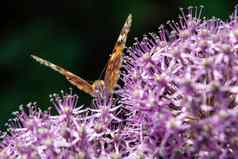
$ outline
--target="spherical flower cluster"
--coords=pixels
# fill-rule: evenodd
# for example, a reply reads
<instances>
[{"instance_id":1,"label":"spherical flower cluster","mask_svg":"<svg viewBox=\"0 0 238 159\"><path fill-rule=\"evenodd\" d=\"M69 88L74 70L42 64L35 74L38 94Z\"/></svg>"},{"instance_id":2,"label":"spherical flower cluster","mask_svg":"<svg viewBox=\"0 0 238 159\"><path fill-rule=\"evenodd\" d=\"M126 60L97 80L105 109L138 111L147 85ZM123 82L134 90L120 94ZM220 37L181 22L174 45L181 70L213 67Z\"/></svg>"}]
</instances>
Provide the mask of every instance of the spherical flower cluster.
<instances>
[{"instance_id":1,"label":"spherical flower cluster","mask_svg":"<svg viewBox=\"0 0 238 159\"><path fill-rule=\"evenodd\" d=\"M182 9L178 22L172 21L167 22L168 27L163 26L159 27L159 33L150 33L141 40L136 40L135 44L126 50L121 77L124 85L116 90L114 98L99 96L94 98L91 106L77 106L78 97L70 93L55 94L51 96L52 102L58 114L40 110L37 104L31 103L21 108L19 112L15 113L16 117L8 122L8 131L2 134L2 140L0 146L0 158L33 158L82 159L107 158L118 159L122 158L129 159L152 159L156 158L171 159L190 159L194 158L201 159L235 159L238 155L238 55L238 20L236 10L227 23L215 18L210 19L200 18L203 7L197 8L188 7L187 13Z\"/></svg>"},{"instance_id":2,"label":"spherical flower cluster","mask_svg":"<svg viewBox=\"0 0 238 159\"><path fill-rule=\"evenodd\" d=\"M137 42L127 50L127 56L125 57L123 78L124 84L123 88L119 91L122 105L131 113L128 122L132 125L122 133L133 146L130 152L131 155L137 156L138 153L145 158L201 158L234 158L238 156L238 112L237 108L238 100L238 75L238 23L237 18L234 14L229 22L224 22L218 19L214 18L208 20L200 18L203 6L200 9L189 7L187 16L183 10L178 22L172 21L168 22L169 28L167 29L163 26L160 27L159 34L151 34L144 36L143 40Z\"/></svg>"}]
</instances>

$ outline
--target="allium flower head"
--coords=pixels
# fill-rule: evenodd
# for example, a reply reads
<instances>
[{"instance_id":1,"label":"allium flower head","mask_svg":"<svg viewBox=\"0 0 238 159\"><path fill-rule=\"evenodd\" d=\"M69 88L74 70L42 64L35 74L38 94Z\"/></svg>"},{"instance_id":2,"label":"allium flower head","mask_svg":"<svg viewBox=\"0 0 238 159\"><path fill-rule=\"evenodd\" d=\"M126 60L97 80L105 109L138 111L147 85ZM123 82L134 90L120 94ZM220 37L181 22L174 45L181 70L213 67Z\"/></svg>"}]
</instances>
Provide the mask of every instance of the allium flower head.
<instances>
[{"instance_id":1,"label":"allium flower head","mask_svg":"<svg viewBox=\"0 0 238 159\"><path fill-rule=\"evenodd\" d=\"M124 58L121 79L124 84L116 92L115 97L95 96L92 101L92 105L84 106L77 106L78 96L68 93L55 94L51 96L51 100L58 114L54 115L48 111L42 111L36 103L31 103L20 109L15 118L8 123L9 130L2 134L2 141L0 145L0 158L41 158L45 159L52 158L66 159L77 158L83 159L106 158L112 158L116 159L123 158L131 159L142 158L187 159L205 159L209 158L230 159L237 158L238 154L238 75L238 22L236 10L228 22L224 22L218 18L206 19L201 17L203 6L194 8L190 7L186 10L182 9L178 21L168 21L167 26L161 25L158 33L151 33L144 36L142 40L137 39L133 45L127 49Z\"/></svg>"},{"instance_id":2,"label":"allium flower head","mask_svg":"<svg viewBox=\"0 0 238 159\"><path fill-rule=\"evenodd\" d=\"M125 133L131 140L134 144L134 148L130 153L135 153L142 144L145 147L149 148L149 152L144 152L144 157L148 154L153 156L165 158L227 158L231 156L237 156L237 147L230 147L237 145L237 141L238 127L232 123L238 120L237 103L237 84L238 80L237 75L237 45L238 39L237 33L238 27L237 18L234 14L229 22L224 22L216 18L208 19L201 19L201 13L203 8L201 5L200 9L189 7L187 15L182 8L178 22L172 21L168 21L168 29L162 25L158 34L151 33L147 35L140 41L136 41L132 47L128 48L124 66L125 71L123 75L124 87L120 90L121 102L126 109L131 113L128 123L132 124ZM220 117L221 114L225 114L225 118L230 120L225 120ZM138 143L134 142L136 137ZM229 143L230 139L234 141Z\"/></svg>"}]
</instances>

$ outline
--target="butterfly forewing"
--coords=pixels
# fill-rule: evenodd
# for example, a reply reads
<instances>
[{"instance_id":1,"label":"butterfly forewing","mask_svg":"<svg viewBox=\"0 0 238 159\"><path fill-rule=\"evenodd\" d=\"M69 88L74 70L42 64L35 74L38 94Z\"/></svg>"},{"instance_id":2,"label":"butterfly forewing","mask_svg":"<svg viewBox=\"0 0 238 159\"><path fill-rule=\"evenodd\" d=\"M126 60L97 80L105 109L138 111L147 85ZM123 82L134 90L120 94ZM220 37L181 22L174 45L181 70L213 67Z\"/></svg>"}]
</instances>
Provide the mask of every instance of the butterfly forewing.
<instances>
[{"instance_id":1,"label":"butterfly forewing","mask_svg":"<svg viewBox=\"0 0 238 159\"><path fill-rule=\"evenodd\" d=\"M132 18L131 13L127 18L121 31L117 40L110 58L108 62L105 74L104 81L106 88L108 91L108 92L112 94L115 87L118 81L120 74L120 70L122 61L123 51L125 47L128 33L130 29L132 21Z\"/></svg>"},{"instance_id":2,"label":"butterfly forewing","mask_svg":"<svg viewBox=\"0 0 238 159\"><path fill-rule=\"evenodd\" d=\"M72 73L66 69L63 68L52 63L37 56L33 55L30 56L38 62L58 72L64 76L65 76L65 77L68 81L79 89L93 96L94 92L94 90L91 84L87 82L87 81Z\"/></svg>"}]
</instances>

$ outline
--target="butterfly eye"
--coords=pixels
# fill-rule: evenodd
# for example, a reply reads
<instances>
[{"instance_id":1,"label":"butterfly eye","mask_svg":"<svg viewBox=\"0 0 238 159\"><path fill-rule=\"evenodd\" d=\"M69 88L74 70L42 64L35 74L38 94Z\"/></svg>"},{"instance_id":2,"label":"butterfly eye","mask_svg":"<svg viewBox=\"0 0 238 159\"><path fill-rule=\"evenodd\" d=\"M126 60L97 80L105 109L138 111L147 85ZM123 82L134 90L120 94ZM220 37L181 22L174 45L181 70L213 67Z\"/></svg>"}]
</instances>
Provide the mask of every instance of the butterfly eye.
<instances>
[{"instance_id":1,"label":"butterfly eye","mask_svg":"<svg viewBox=\"0 0 238 159\"><path fill-rule=\"evenodd\" d=\"M99 93L104 91L105 89L104 81L102 80L97 80L93 83L93 87L96 93Z\"/></svg>"}]
</instances>

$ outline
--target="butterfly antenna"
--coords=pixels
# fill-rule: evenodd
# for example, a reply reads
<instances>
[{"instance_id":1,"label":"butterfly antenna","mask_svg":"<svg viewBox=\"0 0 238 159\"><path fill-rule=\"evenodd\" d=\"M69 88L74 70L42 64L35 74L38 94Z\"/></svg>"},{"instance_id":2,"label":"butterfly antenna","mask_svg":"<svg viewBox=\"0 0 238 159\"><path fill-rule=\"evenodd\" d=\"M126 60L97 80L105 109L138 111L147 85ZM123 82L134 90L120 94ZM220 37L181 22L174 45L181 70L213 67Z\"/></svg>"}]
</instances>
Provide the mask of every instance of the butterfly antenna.
<instances>
[{"instance_id":1,"label":"butterfly antenna","mask_svg":"<svg viewBox=\"0 0 238 159\"><path fill-rule=\"evenodd\" d=\"M100 74L99 79L102 79L102 77L106 69L108 64L106 63L103 68L103 69Z\"/></svg>"}]
</instances>

